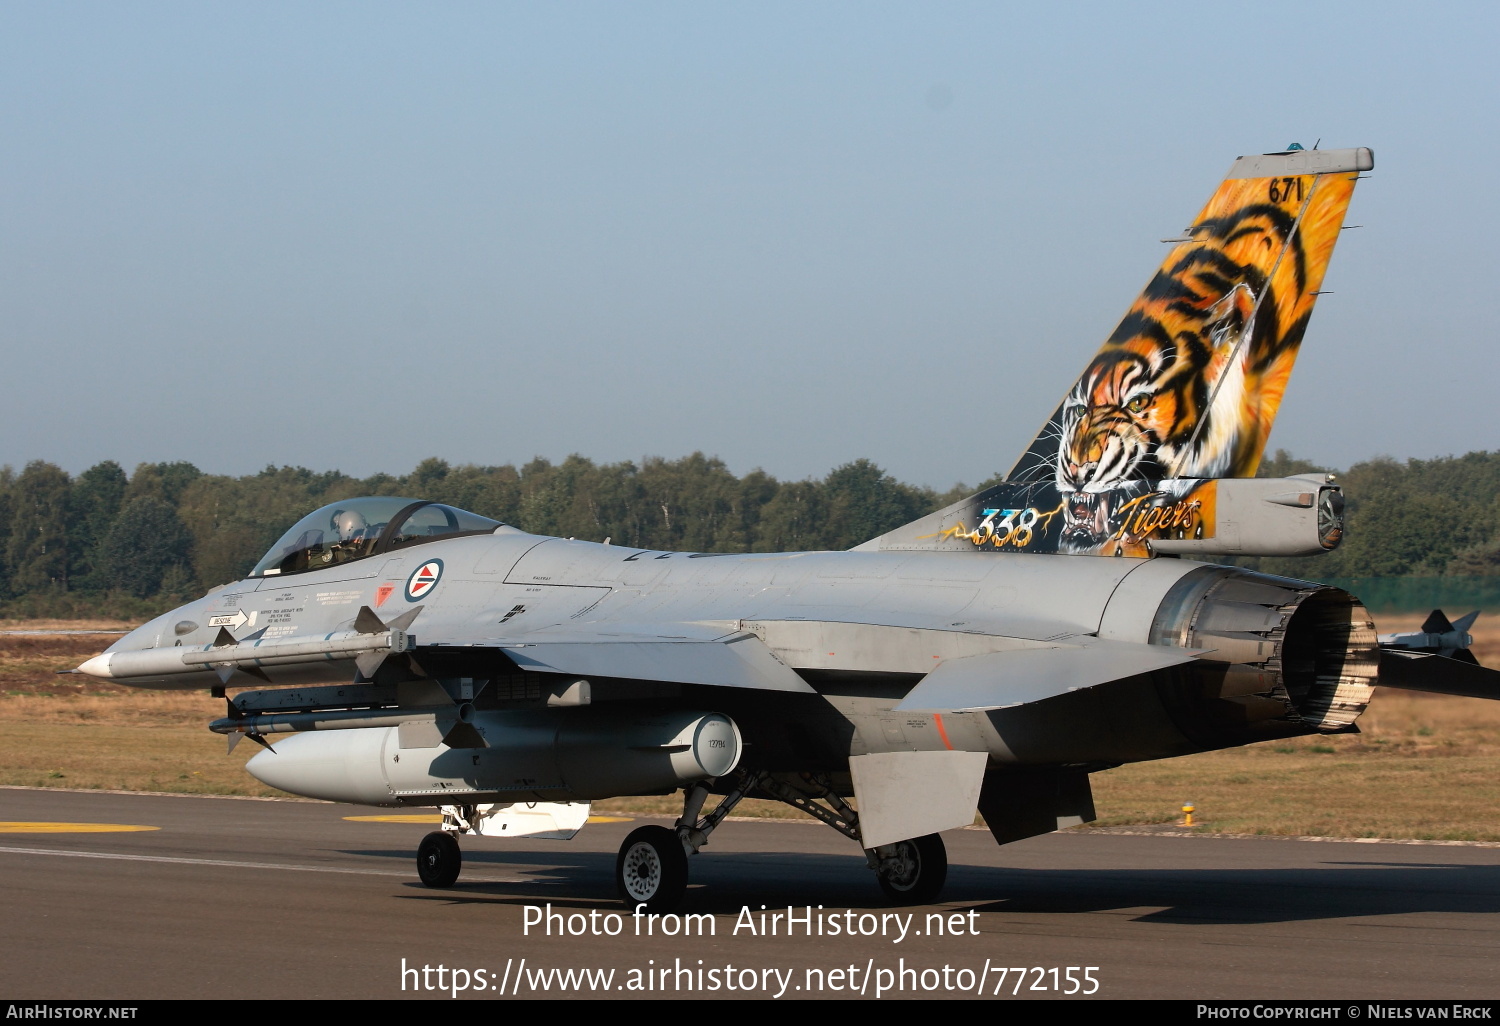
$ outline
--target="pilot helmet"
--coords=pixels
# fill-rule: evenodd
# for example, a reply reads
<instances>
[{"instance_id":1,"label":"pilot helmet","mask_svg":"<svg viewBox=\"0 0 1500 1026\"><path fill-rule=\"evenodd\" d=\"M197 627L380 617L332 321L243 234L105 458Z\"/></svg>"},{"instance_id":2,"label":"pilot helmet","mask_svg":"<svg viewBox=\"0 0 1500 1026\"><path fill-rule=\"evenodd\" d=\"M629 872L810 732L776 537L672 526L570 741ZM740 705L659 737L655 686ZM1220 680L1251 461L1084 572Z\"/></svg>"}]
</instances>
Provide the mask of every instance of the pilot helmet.
<instances>
[{"instance_id":1,"label":"pilot helmet","mask_svg":"<svg viewBox=\"0 0 1500 1026\"><path fill-rule=\"evenodd\" d=\"M366 520L357 510L340 510L333 516L333 525L340 541L347 542L352 541L360 537L369 526Z\"/></svg>"}]
</instances>

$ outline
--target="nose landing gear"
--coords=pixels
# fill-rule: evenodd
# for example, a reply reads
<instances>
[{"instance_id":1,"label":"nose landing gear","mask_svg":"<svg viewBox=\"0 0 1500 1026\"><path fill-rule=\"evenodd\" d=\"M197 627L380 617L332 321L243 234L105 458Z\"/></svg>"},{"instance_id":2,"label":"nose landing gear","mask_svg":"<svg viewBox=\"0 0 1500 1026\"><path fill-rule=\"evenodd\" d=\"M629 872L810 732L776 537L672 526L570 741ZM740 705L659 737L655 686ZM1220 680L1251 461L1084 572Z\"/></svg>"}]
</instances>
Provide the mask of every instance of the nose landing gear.
<instances>
[{"instance_id":1,"label":"nose landing gear","mask_svg":"<svg viewBox=\"0 0 1500 1026\"><path fill-rule=\"evenodd\" d=\"M439 830L426 835L418 847L417 854L418 875L424 885L434 888L452 887L459 877L462 865L462 856L458 841L450 834Z\"/></svg>"}]
</instances>

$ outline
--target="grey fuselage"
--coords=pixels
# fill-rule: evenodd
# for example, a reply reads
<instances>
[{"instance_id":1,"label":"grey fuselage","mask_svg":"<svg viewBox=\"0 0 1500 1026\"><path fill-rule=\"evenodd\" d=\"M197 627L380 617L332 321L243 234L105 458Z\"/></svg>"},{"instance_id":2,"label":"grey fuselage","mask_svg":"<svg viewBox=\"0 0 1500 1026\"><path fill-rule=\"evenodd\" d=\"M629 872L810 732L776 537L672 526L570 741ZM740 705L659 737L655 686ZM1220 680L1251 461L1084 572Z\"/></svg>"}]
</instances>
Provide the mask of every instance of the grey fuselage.
<instances>
[{"instance_id":1,"label":"grey fuselage","mask_svg":"<svg viewBox=\"0 0 1500 1026\"><path fill-rule=\"evenodd\" d=\"M317 571L239 581L155 619L116 643L106 654L179 647L202 649L226 623L238 638L259 631L264 642L346 633L363 605L387 620L421 605L412 628L419 662L431 675L494 681L475 701L483 716L542 708L549 674L528 672L527 649L584 637L594 646L648 639L657 644L754 635L808 686L800 693L666 679L672 672L614 677L590 672L593 716L651 708L709 710L732 716L744 735L746 760L767 771L845 774L851 754L947 749L986 752L995 765L1101 767L1331 729L1299 713L1299 688L1279 661L1291 652L1285 637L1310 595L1332 590L1185 560L995 553L878 551L736 554L662 552L537 536L504 526L493 534L439 540ZM1179 667L1139 674L1006 709L901 713L894 708L922 677L945 659L1087 638L1147 644L1249 649ZM332 659L262 670L272 685L346 684L356 677L352 660ZM208 688L221 682L208 669L120 681L145 687ZM414 599L407 586L415 570L440 560L439 582ZM236 675L230 686L258 686L263 682ZM1223 636L1206 645L1204 630Z\"/></svg>"}]
</instances>

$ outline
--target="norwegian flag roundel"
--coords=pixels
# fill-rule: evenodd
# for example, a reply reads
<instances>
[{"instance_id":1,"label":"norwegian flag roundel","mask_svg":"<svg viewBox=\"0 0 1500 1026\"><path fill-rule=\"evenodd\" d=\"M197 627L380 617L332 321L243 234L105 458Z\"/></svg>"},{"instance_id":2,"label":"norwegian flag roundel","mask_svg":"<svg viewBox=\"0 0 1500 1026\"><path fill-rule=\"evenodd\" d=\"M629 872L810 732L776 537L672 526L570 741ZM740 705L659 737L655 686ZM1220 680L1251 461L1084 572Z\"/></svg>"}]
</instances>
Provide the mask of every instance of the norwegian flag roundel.
<instances>
[{"instance_id":1,"label":"norwegian flag roundel","mask_svg":"<svg viewBox=\"0 0 1500 1026\"><path fill-rule=\"evenodd\" d=\"M414 602L428 594L438 584L443 572L443 562L438 559L433 559L424 563L416 569L408 579L405 588L405 596L407 601Z\"/></svg>"}]
</instances>

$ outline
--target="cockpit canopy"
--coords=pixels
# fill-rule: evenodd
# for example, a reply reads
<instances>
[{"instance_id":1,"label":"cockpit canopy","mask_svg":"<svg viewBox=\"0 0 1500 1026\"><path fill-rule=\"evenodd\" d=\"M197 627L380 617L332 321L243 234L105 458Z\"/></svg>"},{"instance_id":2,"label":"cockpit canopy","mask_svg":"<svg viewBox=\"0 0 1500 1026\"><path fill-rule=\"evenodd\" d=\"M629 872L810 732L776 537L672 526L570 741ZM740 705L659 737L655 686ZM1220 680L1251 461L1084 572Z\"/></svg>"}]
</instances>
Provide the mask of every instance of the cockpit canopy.
<instances>
[{"instance_id":1,"label":"cockpit canopy","mask_svg":"<svg viewBox=\"0 0 1500 1026\"><path fill-rule=\"evenodd\" d=\"M440 538L489 533L502 526L499 522L439 503L395 497L364 497L333 503L312 512L291 527L252 570L251 577L295 574L315 570Z\"/></svg>"}]
</instances>

